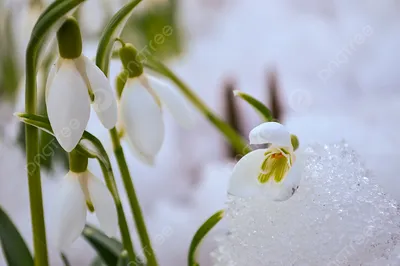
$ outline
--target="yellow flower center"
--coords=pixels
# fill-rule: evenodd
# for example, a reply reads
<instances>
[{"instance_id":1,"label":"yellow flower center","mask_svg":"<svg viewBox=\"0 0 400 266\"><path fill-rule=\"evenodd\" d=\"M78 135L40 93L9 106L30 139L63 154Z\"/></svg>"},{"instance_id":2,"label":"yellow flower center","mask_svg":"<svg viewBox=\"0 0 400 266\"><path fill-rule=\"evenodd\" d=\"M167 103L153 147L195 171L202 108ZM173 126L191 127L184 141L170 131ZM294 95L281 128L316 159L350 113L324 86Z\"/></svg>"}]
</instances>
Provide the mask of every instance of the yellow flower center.
<instances>
[{"instance_id":1,"label":"yellow flower center","mask_svg":"<svg viewBox=\"0 0 400 266\"><path fill-rule=\"evenodd\" d=\"M258 179L261 184L265 184L266 183L273 178L275 182L281 182L284 178L288 172L292 164L292 154L288 150L281 148L280 149L276 148L277 149L268 150L265 154L265 158L261 166L261 170L258 176Z\"/></svg>"}]
</instances>

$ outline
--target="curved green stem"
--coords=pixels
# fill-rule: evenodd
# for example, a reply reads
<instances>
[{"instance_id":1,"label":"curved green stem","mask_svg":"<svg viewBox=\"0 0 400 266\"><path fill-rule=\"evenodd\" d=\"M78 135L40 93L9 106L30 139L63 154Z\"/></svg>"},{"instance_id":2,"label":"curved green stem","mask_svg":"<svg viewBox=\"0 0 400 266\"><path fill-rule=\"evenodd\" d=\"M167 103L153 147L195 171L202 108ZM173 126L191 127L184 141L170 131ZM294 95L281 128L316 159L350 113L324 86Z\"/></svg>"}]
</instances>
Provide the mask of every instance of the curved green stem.
<instances>
[{"instance_id":1,"label":"curved green stem","mask_svg":"<svg viewBox=\"0 0 400 266\"><path fill-rule=\"evenodd\" d=\"M232 127L217 116L210 109L184 82L178 77L166 66L162 63L148 56L149 62L144 63L144 66L168 78L176 84L181 91L194 106L220 131L235 149L239 154L246 154L251 151L251 150L247 144L247 141L242 138Z\"/></svg>"},{"instance_id":2,"label":"curved green stem","mask_svg":"<svg viewBox=\"0 0 400 266\"><path fill-rule=\"evenodd\" d=\"M135 261L138 255L135 253L133 245L129 231L129 228L126 221L126 218L121 201L120 200L118 192L116 188L115 180L113 175L112 170L107 169L104 164L100 164L105 181L107 186L113 195L117 211L120 231L121 231L122 241L124 248L128 253L131 261Z\"/></svg>"},{"instance_id":3,"label":"curved green stem","mask_svg":"<svg viewBox=\"0 0 400 266\"><path fill-rule=\"evenodd\" d=\"M158 266L156 258L146 227L142 212L131 177L122 146L121 145L118 131L114 128L110 130L111 139L113 143L114 153L117 160L123 182L134 218L136 226L147 261L147 266ZM142 0L132 0L126 4L114 15L106 26L101 36L96 55L96 64L103 72L108 77L109 63L112 51L116 38L118 38L126 22L133 10Z\"/></svg>"},{"instance_id":4,"label":"curved green stem","mask_svg":"<svg viewBox=\"0 0 400 266\"><path fill-rule=\"evenodd\" d=\"M114 127L110 132L114 149L114 153L118 164L125 189L128 196L129 201L134 218L137 229L142 245L144 253L146 257L148 266L154 266L158 265L154 251L152 247L150 239L147 230L142 212L136 192L132 181L127 163L125 157L123 149L120 142L119 135L116 129Z\"/></svg>"},{"instance_id":5,"label":"curved green stem","mask_svg":"<svg viewBox=\"0 0 400 266\"><path fill-rule=\"evenodd\" d=\"M99 151L98 155L96 157L101 167L105 182L114 199L117 211L120 231L121 231L122 241L124 248L128 253L131 261L136 261L137 258L129 231L129 228L126 221L126 217L123 208L118 191L113 172L112 166L106 151L100 141L94 136L87 132L84 133L84 138L90 140Z\"/></svg>"},{"instance_id":6,"label":"curved green stem","mask_svg":"<svg viewBox=\"0 0 400 266\"><path fill-rule=\"evenodd\" d=\"M30 125L26 125L26 150L30 208L32 220L32 225L34 252L34 261L36 266L47 266L48 264L46 235L44 217L43 205L40 170L39 141L38 129ZM38 55L47 34L51 26L55 24L57 20L81 3L84 0L65 0L55 2L48 7L40 17L33 30L31 36L26 52L26 77L25 108L27 113L32 114L36 114L37 110L37 88L36 79Z\"/></svg>"}]
</instances>

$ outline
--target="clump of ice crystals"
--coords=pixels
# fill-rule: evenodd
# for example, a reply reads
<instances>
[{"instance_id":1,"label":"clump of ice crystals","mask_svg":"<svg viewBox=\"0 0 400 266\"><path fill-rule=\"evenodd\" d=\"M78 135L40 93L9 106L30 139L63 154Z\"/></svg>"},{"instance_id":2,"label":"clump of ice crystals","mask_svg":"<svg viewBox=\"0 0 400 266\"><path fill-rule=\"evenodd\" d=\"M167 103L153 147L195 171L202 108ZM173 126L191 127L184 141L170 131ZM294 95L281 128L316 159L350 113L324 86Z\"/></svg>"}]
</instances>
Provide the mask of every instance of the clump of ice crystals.
<instances>
[{"instance_id":1,"label":"clump of ice crystals","mask_svg":"<svg viewBox=\"0 0 400 266\"><path fill-rule=\"evenodd\" d=\"M366 265L371 266L400 265L400 216L397 204L376 185L370 179L370 175L363 167L357 155L344 143L334 145L314 146L307 149L308 157L302 182L298 191L292 198L284 202L271 202L260 196L248 199L242 199L234 197L229 197L226 217L230 232L219 240L219 248L212 254L216 266L243 266L276 265L313 266Z\"/></svg>"}]
</instances>

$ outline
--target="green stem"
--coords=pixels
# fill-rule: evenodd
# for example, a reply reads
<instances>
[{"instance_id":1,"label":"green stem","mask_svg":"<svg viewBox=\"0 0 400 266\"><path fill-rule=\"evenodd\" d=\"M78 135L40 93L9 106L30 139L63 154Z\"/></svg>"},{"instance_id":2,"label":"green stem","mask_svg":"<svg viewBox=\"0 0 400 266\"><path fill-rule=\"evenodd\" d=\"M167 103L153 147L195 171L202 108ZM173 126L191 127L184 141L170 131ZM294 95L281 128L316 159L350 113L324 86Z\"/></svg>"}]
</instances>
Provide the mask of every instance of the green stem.
<instances>
[{"instance_id":1,"label":"green stem","mask_svg":"<svg viewBox=\"0 0 400 266\"><path fill-rule=\"evenodd\" d=\"M147 230L142 212L136 192L132 181L127 163L125 157L123 149L120 142L118 131L114 128L110 130L110 134L112 139L115 156L118 163L126 193L127 193L130 205L134 218L137 229L142 245L144 254L146 257L148 266L156 266L158 265L154 251L152 247L150 239Z\"/></svg>"},{"instance_id":2,"label":"green stem","mask_svg":"<svg viewBox=\"0 0 400 266\"><path fill-rule=\"evenodd\" d=\"M147 261L147 266L156 266L157 265L156 257L151 245L150 239L148 235L145 223L139 203L134 187L120 142L118 131L114 127L110 132L113 144L115 156L117 160L123 182L134 218L136 226ZM107 77L109 70L109 63L115 41L123 29L126 22L136 6L142 1L140 0L132 0L128 2L114 15L106 26L100 39L96 56L96 64L103 72Z\"/></svg>"},{"instance_id":3,"label":"green stem","mask_svg":"<svg viewBox=\"0 0 400 266\"><path fill-rule=\"evenodd\" d=\"M85 172L87 170L88 162L88 157L84 155L75 149L69 153L69 168L72 172L79 173Z\"/></svg>"},{"instance_id":4,"label":"green stem","mask_svg":"<svg viewBox=\"0 0 400 266\"><path fill-rule=\"evenodd\" d=\"M48 266L46 233L45 228L42 191L41 184L40 166L39 145L39 134L38 129L29 125L25 125L26 143L26 148L27 166L29 191L30 207L32 222L33 241L34 251L34 261L36 266ZM26 83L25 106L26 112L30 114L36 114L37 110L37 95L36 80L35 61L32 55L33 52L28 47L26 55Z\"/></svg>"},{"instance_id":5,"label":"green stem","mask_svg":"<svg viewBox=\"0 0 400 266\"><path fill-rule=\"evenodd\" d=\"M181 91L194 106L216 127L227 139L239 154L246 154L251 151L251 150L247 144L247 141L242 138L231 126L214 114L210 109L189 87L179 78L166 66L162 63L150 57L150 63L144 63L144 66L163 75L168 78L176 84Z\"/></svg>"},{"instance_id":6,"label":"green stem","mask_svg":"<svg viewBox=\"0 0 400 266\"><path fill-rule=\"evenodd\" d=\"M25 129L26 139L26 150L29 193L30 207L32 223L34 254L34 261L36 266L48 266L47 246L44 217L40 170L39 138L38 129L30 125L26 125ZM72 9L85 0L64 0L62 1L56 1L49 5L39 18L32 31L31 37L26 50L26 61L25 104L26 114L37 114L37 85L36 81L38 54L42 47L46 36L52 26L62 17Z\"/></svg>"},{"instance_id":7,"label":"green stem","mask_svg":"<svg viewBox=\"0 0 400 266\"><path fill-rule=\"evenodd\" d=\"M100 161L100 164L102 171L106 184L113 196L117 211L120 231L122 237L122 241L124 248L128 252L130 261L136 262L137 255L134 250L133 244L129 232L129 228L127 224L125 215L122 204L120 200L113 173L111 169L107 169Z\"/></svg>"}]
</instances>

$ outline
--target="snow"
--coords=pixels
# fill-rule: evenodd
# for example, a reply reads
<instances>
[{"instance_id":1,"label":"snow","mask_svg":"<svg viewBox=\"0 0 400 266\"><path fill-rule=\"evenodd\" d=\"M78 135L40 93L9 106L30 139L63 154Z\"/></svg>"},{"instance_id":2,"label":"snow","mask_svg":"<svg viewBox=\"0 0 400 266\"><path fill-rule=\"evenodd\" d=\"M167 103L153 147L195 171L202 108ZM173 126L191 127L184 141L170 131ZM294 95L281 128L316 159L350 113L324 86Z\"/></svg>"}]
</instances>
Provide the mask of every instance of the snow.
<instances>
[{"instance_id":1,"label":"snow","mask_svg":"<svg viewBox=\"0 0 400 266\"><path fill-rule=\"evenodd\" d=\"M346 265L368 265L372 266L389 265L398 265L399 261L397 257L400 243L400 220L398 204L371 181L371 174L365 170L358 156L344 143L323 146L316 145L306 150L309 155L303 174L303 179L299 189L292 198L285 202L272 202L263 195L248 199L231 197L228 205L226 217L230 233L220 241L220 245L215 254L217 265L325 265L333 266Z\"/></svg>"}]
</instances>

